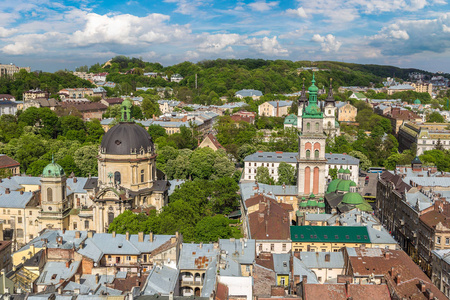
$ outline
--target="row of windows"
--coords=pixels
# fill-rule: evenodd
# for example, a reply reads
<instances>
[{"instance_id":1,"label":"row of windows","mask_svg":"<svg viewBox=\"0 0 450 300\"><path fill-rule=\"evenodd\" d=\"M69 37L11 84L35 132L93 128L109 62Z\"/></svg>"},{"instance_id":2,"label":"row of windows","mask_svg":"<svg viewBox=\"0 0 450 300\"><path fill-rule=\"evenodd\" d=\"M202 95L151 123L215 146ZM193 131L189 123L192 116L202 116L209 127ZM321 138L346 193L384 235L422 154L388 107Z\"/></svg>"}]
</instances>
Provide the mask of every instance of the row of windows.
<instances>
[{"instance_id":1,"label":"row of windows","mask_svg":"<svg viewBox=\"0 0 450 300\"><path fill-rule=\"evenodd\" d=\"M445 241L445 245L449 245L450 243L450 238L446 238ZM441 244L441 237L437 237L436 245L437 244Z\"/></svg>"},{"instance_id":2,"label":"row of windows","mask_svg":"<svg viewBox=\"0 0 450 300\"><path fill-rule=\"evenodd\" d=\"M84 225L85 229L89 229L89 222L87 219L85 222L84 220ZM77 228L77 223L75 222L73 222L73 229L76 230Z\"/></svg>"}]
</instances>

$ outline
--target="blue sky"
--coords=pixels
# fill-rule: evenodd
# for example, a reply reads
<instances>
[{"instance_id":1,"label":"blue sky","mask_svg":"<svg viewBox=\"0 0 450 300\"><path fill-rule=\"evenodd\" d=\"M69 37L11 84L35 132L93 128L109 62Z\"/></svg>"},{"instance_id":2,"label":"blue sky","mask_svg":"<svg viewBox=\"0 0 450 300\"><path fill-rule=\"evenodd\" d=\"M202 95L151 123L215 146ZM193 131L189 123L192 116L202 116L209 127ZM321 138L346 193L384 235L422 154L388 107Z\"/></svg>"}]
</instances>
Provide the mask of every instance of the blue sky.
<instances>
[{"instance_id":1,"label":"blue sky","mask_svg":"<svg viewBox=\"0 0 450 300\"><path fill-rule=\"evenodd\" d=\"M446 0L353 0L349 1L331 0L250 1L200 0L105 0L101 1L85 0L0 0L0 63L14 63L21 66L29 66L34 70L54 71L60 69L73 69L77 66L104 62L117 55L141 57L145 60L159 62L166 66L188 60L194 62L205 59L226 58L251 58L305 60L328 60L361 63L386 64L404 67L411 67L450 73L450 6Z\"/></svg>"}]
</instances>

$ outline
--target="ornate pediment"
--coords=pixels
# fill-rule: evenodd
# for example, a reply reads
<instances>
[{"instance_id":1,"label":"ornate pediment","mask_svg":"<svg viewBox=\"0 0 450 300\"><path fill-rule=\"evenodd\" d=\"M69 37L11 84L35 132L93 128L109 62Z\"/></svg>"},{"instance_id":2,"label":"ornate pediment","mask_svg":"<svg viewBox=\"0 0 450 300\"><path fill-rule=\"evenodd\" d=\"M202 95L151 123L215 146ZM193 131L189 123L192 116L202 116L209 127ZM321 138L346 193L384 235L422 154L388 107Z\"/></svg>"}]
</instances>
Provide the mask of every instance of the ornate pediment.
<instances>
[{"instance_id":1,"label":"ornate pediment","mask_svg":"<svg viewBox=\"0 0 450 300\"><path fill-rule=\"evenodd\" d=\"M125 194L125 191L121 191L111 187L109 187L107 188L101 189L96 195L94 201L107 201L105 200L114 201L121 201L123 198Z\"/></svg>"}]
</instances>

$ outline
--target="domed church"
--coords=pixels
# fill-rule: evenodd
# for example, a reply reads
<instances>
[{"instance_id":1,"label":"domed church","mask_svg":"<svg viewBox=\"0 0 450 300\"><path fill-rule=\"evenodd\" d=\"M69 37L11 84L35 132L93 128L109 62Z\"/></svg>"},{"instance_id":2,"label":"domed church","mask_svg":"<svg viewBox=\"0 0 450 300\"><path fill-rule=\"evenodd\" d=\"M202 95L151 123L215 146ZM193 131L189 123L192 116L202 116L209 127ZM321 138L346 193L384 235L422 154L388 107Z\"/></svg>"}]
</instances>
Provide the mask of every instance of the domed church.
<instances>
[{"instance_id":1,"label":"domed church","mask_svg":"<svg viewBox=\"0 0 450 300\"><path fill-rule=\"evenodd\" d=\"M128 209L139 209L154 208L159 210L167 204L169 183L164 178L164 174L156 169L156 156L152 138L146 130L131 120L131 104L130 100L124 100L121 107L121 120L104 135L100 146L98 160L98 179L93 202L93 221L97 232L105 232L115 217Z\"/></svg>"}]
</instances>

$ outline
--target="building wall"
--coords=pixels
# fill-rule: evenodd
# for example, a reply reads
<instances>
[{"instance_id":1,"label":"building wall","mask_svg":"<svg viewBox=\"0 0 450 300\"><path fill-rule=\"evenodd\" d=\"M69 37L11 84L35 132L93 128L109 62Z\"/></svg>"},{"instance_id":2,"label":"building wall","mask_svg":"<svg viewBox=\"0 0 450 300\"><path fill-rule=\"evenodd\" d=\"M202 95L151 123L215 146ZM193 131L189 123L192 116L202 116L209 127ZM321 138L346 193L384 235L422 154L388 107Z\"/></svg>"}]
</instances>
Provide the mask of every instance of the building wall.
<instances>
[{"instance_id":1,"label":"building wall","mask_svg":"<svg viewBox=\"0 0 450 300\"><path fill-rule=\"evenodd\" d=\"M357 109L352 105L348 103L343 106L339 108L338 113L338 121L343 122L354 122L356 121Z\"/></svg>"},{"instance_id":2,"label":"building wall","mask_svg":"<svg viewBox=\"0 0 450 300\"><path fill-rule=\"evenodd\" d=\"M345 269L343 268L311 268L310 270L314 272L320 284L322 284L329 280L336 279L338 275L344 275L345 273Z\"/></svg>"},{"instance_id":3,"label":"building wall","mask_svg":"<svg viewBox=\"0 0 450 300\"><path fill-rule=\"evenodd\" d=\"M290 252L292 248L292 244L290 240L256 240L256 253L257 257L261 252L268 252L274 254L279 254L288 253Z\"/></svg>"}]
</instances>

